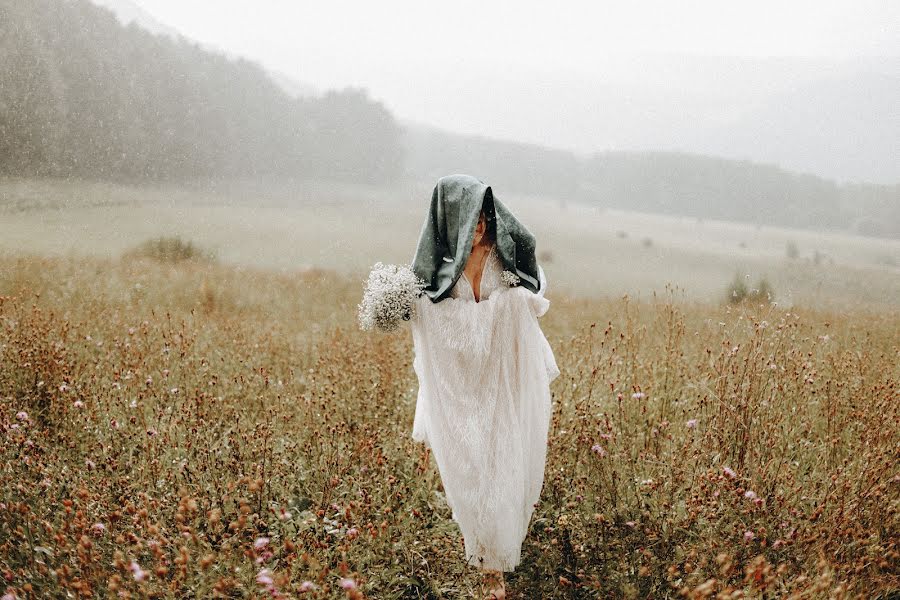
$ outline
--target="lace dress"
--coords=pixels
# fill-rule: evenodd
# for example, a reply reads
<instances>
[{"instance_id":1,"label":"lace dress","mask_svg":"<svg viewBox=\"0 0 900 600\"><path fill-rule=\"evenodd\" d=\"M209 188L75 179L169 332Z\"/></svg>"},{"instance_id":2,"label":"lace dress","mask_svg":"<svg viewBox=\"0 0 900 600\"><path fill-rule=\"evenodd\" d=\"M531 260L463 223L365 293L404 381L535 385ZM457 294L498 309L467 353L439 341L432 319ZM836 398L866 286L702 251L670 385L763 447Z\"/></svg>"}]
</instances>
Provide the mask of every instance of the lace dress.
<instances>
[{"instance_id":1,"label":"lace dress","mask_svg":"<svg viewBox=\"0 0 900 600\"><path fill-rule=\"evenodd\" d=\"M412 438L431 446L452 513L464 537L467 563L486 569L512 571L521 561L521 547L542 488L551 410L550 383L559 373L553 352L537 321L550 307L544 296L547 281L540 269L541 292L536 294L523 287L509 287L501 281L502 265L493 247L486 260L480 285L480 301L476 302L470 281L462 274L445 300L434 304L424 295L419 298L415 317L411 322L415 354L414 367L419 383Z\"/></svg>"}]
</instances>

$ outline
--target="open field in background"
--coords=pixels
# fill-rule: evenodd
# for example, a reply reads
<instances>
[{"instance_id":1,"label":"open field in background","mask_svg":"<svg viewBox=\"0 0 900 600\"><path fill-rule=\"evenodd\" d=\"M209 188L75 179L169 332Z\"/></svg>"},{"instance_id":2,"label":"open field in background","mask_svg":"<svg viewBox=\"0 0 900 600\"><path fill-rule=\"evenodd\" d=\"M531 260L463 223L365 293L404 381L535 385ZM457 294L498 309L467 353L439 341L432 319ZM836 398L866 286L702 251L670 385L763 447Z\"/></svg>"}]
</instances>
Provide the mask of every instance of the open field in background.
<instances>
[{"instance_id":1,"label":"open field in background","mask_svg":"<svg viewBox=\"0 0 900 600\"><path fill-rule=\"evenodd\" d=\"M200 262L7 256L0 259L0 564L7 585L21 597L232 597L391 598L463 598L476 588L477 574L463 562L462 540L444 500L433 459L410 437L416 390L410 334L363 334L354 322L360 282L326 271L283 273ZM508 577L511 598L614 598L713 597L871 598L900 590L900 480L897 473L900 318L899 314L697 304L670 293L651 302L568 298L557 289L547 292L552 306L541 322L562 372L552 385L554 403L545 484L518 569Z\"/></svg>"},{"instance_id":2,"label":"open field in background","mask_svg":"<svg viewBox=\"0 0 900 600\"><path fill-rule=\"evenodd\" d=\"M373 262L410 262L431 195L430 185L381 188L328 183L284 182L265 186L248 182L233 182L216 187L136 187L102 184L0 179L0 250L115 257L146 239L161 235L178 235L211 250L225 263L293 271L314 267L330 269L362 279ZM625 293L646 299L670 283L682 289L688 299L719 302L736 273L745 274L751 288L763 276L771 283L780 306L804 305L845 309L862 307L896 310L900 305L900 241L601 210L593 207L541 198L510 196L497 189L497 194L536 235L551 288L582 296L617 297ZM798 258L788 259L788 244L795 244Z\"/></svg>"}]
</instances>

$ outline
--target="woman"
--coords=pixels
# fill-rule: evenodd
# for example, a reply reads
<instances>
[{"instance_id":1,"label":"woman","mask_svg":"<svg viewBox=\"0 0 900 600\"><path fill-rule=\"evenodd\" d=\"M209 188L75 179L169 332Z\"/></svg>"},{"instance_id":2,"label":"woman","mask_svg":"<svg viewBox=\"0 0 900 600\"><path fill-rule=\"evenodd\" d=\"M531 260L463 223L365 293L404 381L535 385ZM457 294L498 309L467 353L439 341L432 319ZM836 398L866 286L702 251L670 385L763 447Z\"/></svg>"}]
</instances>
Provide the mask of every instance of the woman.
<instances>
[{"instance_id":1,"label":"woman","mask_svg":"<svg viewBox=\"0 0 900 600\"><path fill-rule=\"evenodd\" d=\"M452 515L463 533L467 562L484 570L484 582L492 585L493 598L505 598L503 571L512 571L521 560L521 546L542 487L551 407L549 384L559 373L554 355L537 321L547 310L546 279L535 258L535 238L479 179L465 175L441 177L434 189L430 209L419 239L412 269L426 284L411 322L415 354L414 365L419 384L412 437L432 448Z\"/></svg>"}]
</instances>

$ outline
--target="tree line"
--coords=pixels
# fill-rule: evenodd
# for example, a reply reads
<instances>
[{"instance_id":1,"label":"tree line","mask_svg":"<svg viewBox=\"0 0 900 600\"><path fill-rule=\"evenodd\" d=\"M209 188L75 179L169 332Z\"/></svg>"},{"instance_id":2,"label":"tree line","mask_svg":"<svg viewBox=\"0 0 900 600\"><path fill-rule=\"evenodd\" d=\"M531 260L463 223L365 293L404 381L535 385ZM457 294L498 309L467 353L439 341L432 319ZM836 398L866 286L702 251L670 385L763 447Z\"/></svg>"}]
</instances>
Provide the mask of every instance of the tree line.
<instances>
[{"instance_id":1,"label":"tree line","mask_svg":"<svg viewBox=\"0 0 900 600\"><path fill-rule=\"evenodd\" d=\"M188 41L149 33L136 25L122 26L113 13L86 0L3 0L0 9L0 174L67 176L129 180L175 179L208 176L260 176L284 174L369 182L393 181L402 173L401 131L392 114L360 89L350 88L311 98L293 98L281 90L259 65L246 60L231 60Z\"/></svg>"}]
</instances>

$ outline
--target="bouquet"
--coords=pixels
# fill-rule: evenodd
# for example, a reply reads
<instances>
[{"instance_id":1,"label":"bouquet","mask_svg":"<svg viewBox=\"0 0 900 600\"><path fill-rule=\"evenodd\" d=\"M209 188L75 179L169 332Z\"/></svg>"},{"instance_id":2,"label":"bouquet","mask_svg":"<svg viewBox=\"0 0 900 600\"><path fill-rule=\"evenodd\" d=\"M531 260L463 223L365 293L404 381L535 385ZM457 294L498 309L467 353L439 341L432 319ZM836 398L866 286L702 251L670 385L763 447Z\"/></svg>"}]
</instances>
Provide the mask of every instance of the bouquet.
<instances>
[{"instance_id":1,"label":"bouquet","mask_svg":"<svg viewBox=\"0 0 900 600\"><path fill-rule=\"evenodd\" d=\"M425 282L414 273L409 265L386 265L378 261L372 268L365 285L362 301L358 306L359 325L362 330L370 330L374 328L387 332L396 330L403 321L408 321L414 316L416 300L425 286Z\"/></svg>"}]
</instances>

